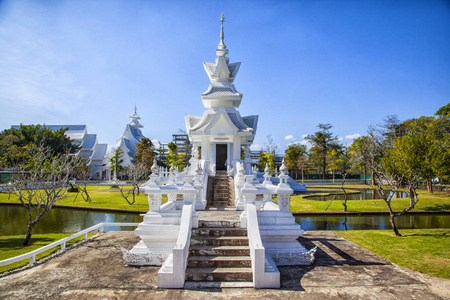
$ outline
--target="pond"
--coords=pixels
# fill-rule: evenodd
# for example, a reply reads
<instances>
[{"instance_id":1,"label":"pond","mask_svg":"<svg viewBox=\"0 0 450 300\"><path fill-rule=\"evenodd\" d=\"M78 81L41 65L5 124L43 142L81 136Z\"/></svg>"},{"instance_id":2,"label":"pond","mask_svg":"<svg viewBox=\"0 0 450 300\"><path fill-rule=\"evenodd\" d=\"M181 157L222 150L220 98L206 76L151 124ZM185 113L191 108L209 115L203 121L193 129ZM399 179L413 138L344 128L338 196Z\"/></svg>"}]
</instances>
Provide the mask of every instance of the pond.
<instances>
[{"instance_id":1,"label":"pond","mask_svg":"<svg viewBox=\"0 0 450 300\"><path fill-rule=\"evenodd\" d=\"M33 233L39 234L48 233L64 233L80 231L102 222L127 222L138 223L142 222L143 217L136 213L114 212L106 212L80 209L52 208L44 217L33 229ZM13 235L26 234L26 230L28 222L28 212L24 207L15 205L0 205L0 235ZM105 227L106 231L117 230L134 230L134 227Z\"/></svg>"},{"instance_id":2,"label":"pond","mask_svg":"<svg viewBox=\"0 0 450 300\"><path fill-rule=\"evenodd\" d=\"M390 218L388 214L364 214L360 215L295 215L296 222L300 224L303 230L366 230L391 229ZM404 214L396 219L396 225L401 229L437 228L450 228L450 221L449 214Z\"/></svg>"},{"instance_id":3,"label":"pond","mask_svg":"<svg viewBox=\"0 0 450 300\"><path fill-rule=\"evenodd\" d=\"M357 190L350 189L346 189L347 195L347 200L367 200L382 199L381 195L380 195L378 190L367 189ZM333 199L338 200L345 200L345 196L341 190L340 190L336 196L336 192L331 192L327 195L318 195L306 196L303 198L309 200L322 201L329 201ZM393 194L393 198L403 198L408 197L409 194L405 192L397 192ZM390 191L384 191L386 195L389 195Z\"/></svg>"},{"instance_id":4,"label":"pond","mask_svg":"<svg viewBox=\"0 0 450 300\"><path fill-rule=\"evenodd\" d=\"M87 228L101 222L129 222L138 223L142 222L143 217L136 213L114 212L105 212L79 209L57 208L53 208L34 228L33 233L61 233L76 232ZM371 229L390 229L389 215L302 215L300 216L296 215L296 221L305 230L348 230ZM13 205L0 205L0 235L17 235L26 233L27 219L28 217L26 209L21 206ZM401 216L397 223L400 228L450 228L450 219L448 214L412 214ZM134 230L134 227L105 227L105 230Z\"/></svg>"}]
</instances>

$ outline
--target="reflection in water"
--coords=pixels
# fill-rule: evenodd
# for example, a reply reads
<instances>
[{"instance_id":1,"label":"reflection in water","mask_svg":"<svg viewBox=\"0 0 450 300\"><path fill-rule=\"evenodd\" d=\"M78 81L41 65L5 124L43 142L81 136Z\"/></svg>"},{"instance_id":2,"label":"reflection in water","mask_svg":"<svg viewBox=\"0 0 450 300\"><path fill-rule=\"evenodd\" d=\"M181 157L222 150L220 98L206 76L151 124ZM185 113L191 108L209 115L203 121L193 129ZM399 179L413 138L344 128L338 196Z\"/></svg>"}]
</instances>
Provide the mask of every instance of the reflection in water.
<instances>
[{"instance_id":1,"label":"reflection in water","mask_svg":"<svg viewBox=\"0 0 450 300\"><path fill-rule=\"evenodd\" d=\"M347 200L367 200L382 199L381 195L380 195L378 190L364 189L358 191L347 189ZM337 192L332 192L328 195L318 195L306 196L303 198L309 200L324 201L329 201L333 199L338 200L345 200L345 197L342 191L339 191L337 195L334 194ZM404 192L396 192L392 198L403 198L408 197L408 193ZM386 195L390 194L390 191L384 191Z\"/></svg>"},{"instance_id":2,"label":"reflection in water","mask_svg":"<svg viewBox=\"0 0 450 300\"><path fill-rule=\"evenodd\" d=\"M138 214L134 213L104 212L78 209L52 208L44 217L33 229L33 233L37 234L42 233L59 233L76 232L97 224L103 222L128 222L137 223L142 222L143 217ZM24 207L12 205L0 205L0 235L11 235L26 234L26 229L28 222L28 212ZM110 227L106 226L105 231L118 230L133 230L133 227Z\"/></svg>"},{"instance_id":3,"label":"reflection in water","mask_svg":"<svg viewBox=\"0 0 450 300\"><path fill-rule=\"evenodd\" d=\"M348 230L391 229L390 220L389 215L369 214L363 215L295 215L296 222L300 224L303 230ZM406 214L396 218L396 225L401 229L428 228L450 228L450 219L448 214Z\"/></svg>"}]
</instances>

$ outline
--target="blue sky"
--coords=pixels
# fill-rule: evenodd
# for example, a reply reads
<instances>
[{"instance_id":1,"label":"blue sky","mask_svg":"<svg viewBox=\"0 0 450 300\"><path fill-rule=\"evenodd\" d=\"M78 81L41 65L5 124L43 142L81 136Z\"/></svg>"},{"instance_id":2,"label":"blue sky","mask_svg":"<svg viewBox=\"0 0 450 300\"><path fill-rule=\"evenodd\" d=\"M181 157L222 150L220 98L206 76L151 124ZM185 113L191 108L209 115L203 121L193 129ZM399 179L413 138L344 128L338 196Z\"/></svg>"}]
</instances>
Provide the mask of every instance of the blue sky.
<instances>
[{"instance_id":1,"label":"blue sky","mask_svg":"<svg viewBox=\"0 0 450 300\"><path fill-rule=\"evenodd\" d=\"M437 109L450 101L450 1L165 1L34 1L0 1L0 130L8 128L13 124L87 124L89 133L98 133L99 142L113 144L120 137L136 104L146 137L166 142L180 129L185 130L184 114L202 115L204 108L199 95L207 89L209 82L202 65L203 61L213 62L219 38L221 12L225 15L225 43L229 51L230 62L243 62L234 85L244 96L239 110L243 116L257 114L259 121L255 144L264 147L270 134L281 152L289 142L302 142L304 135L315 133L318 123L331 123L333 133L342 139L342 143L351 145L351 137L365 134L368 125L381 122L387 115L396 114L400 120L433 114Z\"/></svg>"}]
</instances>

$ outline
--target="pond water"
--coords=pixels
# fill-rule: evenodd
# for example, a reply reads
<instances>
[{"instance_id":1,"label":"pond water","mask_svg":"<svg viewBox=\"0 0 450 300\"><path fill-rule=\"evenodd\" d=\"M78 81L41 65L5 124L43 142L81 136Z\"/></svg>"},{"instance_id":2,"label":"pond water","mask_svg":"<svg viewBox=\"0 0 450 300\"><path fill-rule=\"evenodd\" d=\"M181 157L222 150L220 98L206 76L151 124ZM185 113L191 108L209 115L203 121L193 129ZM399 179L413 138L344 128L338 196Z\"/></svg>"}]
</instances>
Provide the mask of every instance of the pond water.
<instances>
[{"instance_id":1,"label":"pond water","mask_svg":"<svg viewBox=\"0 0 450 300\"><path fill-rule=\"evenodd\" d=\"M366 214L362 215L295 215L296 222L300 224L303 230L366 230L391 229L390 219L389 215L382 214ZM405 214L395 219L398 228L403 229L436 228L450 228L450 214Z\"/></svg>"},{"instance_id":2,"label":"pond water","mask_svg":"<svg viewBox=\"0 0 450 300\"><path fill-rule=\"evenodd\" d=\"M142 222L143 217L135 213L109 212L105 212L79 209L53 208L44 217L33 229L33 233L39 234L44 233L61 233L76 232L87 228L102 222L128 222L137 223ZM0 205L0 235L13 235L26 234L26 230L28 222L28 212L24 207L15 205ZM106 231L117 230L134 230L134 227L105 227Z\"/></svg>"},{"instance_id":3,"label":"pond water","mask_svg":"<svg viewBox=\"0 0 450 300\"><path fill-rule=\"evenodd\" d=\"M380 195L378 190L364 189L360 190L356 190L346 189L347 195L347 200L366 200L383 199ZM309 200L324 201L329 201L333 199L338 200L345 200L345 196L341 190L340 190L336 196L336 192L329 192L329 195L316 195L306 196L303 198ZM393 198L401 198L408 197L409 194L405 192L398 192L394 193ZM384 191L386 195L389 195L390 191Z\"/></svg>"},{"instance_id":4,"label":"pond water","mask_svg":"<svg viewBox=\"0 0 450 300\"><path fill-rule=\"evenodd\" d=\"M143 217L135 213L111 212L104 212L87 210L60 208L53 208L34 228L33 233L61 233L76 232L87 228L101 222L130 222L137 223L142 222ZM348 230L371 229L391 229L388 215L303 215L294 217L304 230ZM28 217L26 209L21 206L11 205L0 205L0 235L17 235L26 233L27 219ZM448 214L414 214L414 215L402 215L397 222L399 227L404 229L409 228L450 228L450 219ZM105 227L105 231L118 230L134 230L134 227Z\"/></svg>"}]
</instances>

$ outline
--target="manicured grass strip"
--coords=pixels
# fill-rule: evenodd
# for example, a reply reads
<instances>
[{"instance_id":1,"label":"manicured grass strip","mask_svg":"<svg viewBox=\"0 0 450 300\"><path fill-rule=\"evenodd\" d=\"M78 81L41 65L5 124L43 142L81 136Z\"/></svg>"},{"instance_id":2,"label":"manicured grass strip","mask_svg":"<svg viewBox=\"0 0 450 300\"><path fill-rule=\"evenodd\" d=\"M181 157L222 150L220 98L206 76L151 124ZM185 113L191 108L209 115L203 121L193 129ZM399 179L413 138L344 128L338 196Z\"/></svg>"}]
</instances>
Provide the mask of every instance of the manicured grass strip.
<instances>
[{"instance_id":1,"label":"manicured grass strip","mask_svg":"<svg viewBox=\"0 0 450 300\"><path fill-rule=\"evenodd\" d=\"M419 197L419 201L416 205L413 211L450 211L450 194L442 192L429 193L421 190L422 191L418 191ZM290 211L293 212L303 213L314 212L324 212L330 201L317 201L304 199L304 197L309 195L297 195L291 197ZM386 203L382 199L378 200L347 200L348 211L366 212L387 211ZM392 199L392 208L397 211L400 211L409 206L409 198ZM343 212L344 208L342 200L334 200L326 212Z\"/></svg>"},{"instance_id":2,"label":"manicured grass strip","mask_svg":"<svg viewBox=\"0 0 450 300\"><path fill-rule=\"evenodd\" d=\"M77 197L77 193L69 193L68 198L65 199L59 202L58 205L63 205L81 207L97 208L101 209L105 208L110 209L116 209L132 211L140 211L147 212L149 208L148 205L148 198L146 194L141 193L140 195L136 195L136 202L130 206L127 202L121 195L120 191L116 189L111 189L107 186L96 186L94 187L88 187L91 203L85 202L80 193ZM13 194L9 200L8 197L8 193L0 193L0 202L5 203L19 203L18 199ZM163 197L162 203L167 202L167 197ZM131 195L129 199L131 202Z\"/></svg>"},{"instance_id":3,"label":"manicured grass strip","mask_svg":"<svg viewBox=\"0 0 450 300\"><path fill-rule=\"evenodd\" d=\"M25 239L25 235L6 236L0 236L0 260L3 260L27 253L45 246L59 240L71 235L72 233L66 233L62 234L36 234L32 235L31 246L24 247L23 243ZM25 260L8 265L0 267L0 273L22 267L28 264L30 260L26 259ZM61 249L59 245L36 256L36 261L53 253ZM70 241L66 242L66 248L83 239L82 235ZM88 234L88 237L95 235L95 231Z\"/></svg>"},{"instance_id":4,"label":"manicured grass strip","mask_svg":"<svg viewBox=\"0 0 450 300\"><path fill-rule=\"evenodd\" d=\"M392 230L364 230L342 231L333 231L337 234L357 244L394 263L407 268L427 274L450 279L450 229L412 229L410 230L400 230L402 237L396 237Z\"/></svg>"}]
</instances>

